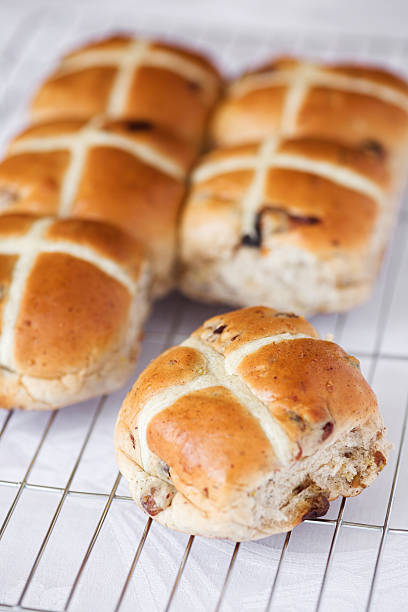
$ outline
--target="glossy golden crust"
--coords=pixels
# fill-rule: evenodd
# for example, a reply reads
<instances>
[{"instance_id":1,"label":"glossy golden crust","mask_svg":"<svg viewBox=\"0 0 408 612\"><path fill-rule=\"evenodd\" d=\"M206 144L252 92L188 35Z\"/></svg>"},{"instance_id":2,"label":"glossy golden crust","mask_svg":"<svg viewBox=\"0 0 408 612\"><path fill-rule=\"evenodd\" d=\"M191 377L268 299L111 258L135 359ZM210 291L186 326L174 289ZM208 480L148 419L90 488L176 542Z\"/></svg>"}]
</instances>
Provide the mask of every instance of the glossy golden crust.
<instances>
[{"instance_id":1,"label":"glossy golden crust","mask_svg":"<svg viewBox=\"0 0 408 612\"><path fill-rule=\"evenodd\" d=\"M138 240L151 254L153 266L159 277L160 284L166 283L165 276L171 283L172 265L174 263L176 228L179 210L185 189L183 183L130 156L129 153L106 147L99 147L89 152L84 168L83 176L78 188L76 199L71 210L72 214L81 218L98 219L112 223Z\"/></svg>"},{"instance_id":2,"label":"glossy golden crust","mask_svg":"<svg viewBox=\"0 0 408 612\"><path fill-rule=\"evenodd\" d=\"M75 117L81 119L90 117L104 113L116 74L115 67L90 67L73 73L58 75L58 71L43 83L33 99L31 111L33 119L41 121L58 119L62 117Z\"/></svg>"},{"instance_id":3,"label":"glossy golden crust","mask_svg":"<svg viewBox=\"0 0 408 612\"><path fill-rule=\"evenodd\" d=\"M183 140L173 135L172 132L151 121L140 120L105 120L102 125L103 129L112 133L121 135L134 141L141 143L150 147L156 152L161 154L169 158L180 167L180 174L187 173L195 157L195 150Z\"/></svg>"},{"instance_id":4,"label":"glossy golden crust","mask_svg":"<svg viewBox=\"0 0 408 612\"><path fill-rule=\"evenodd\" d=\"M209 502L222 507L228 500L229 496L248 483L257 481L260 474L267 474L277 467L277 460L266 436L259 424L245 407L224 386L216 386L187 394L151 419L147 432L147 442L151 450L170 466L172 479L178 481L178 489L183 491L183 484L197 489Z\"/></svg>"},{"instance_id":5,"label":"glossy golden crust","mask_svg":"<svg viewBox=\"0 0 408 612\"><path fill-rule=\"evenodd\" d=\"M164 391L173 385L186 384L201 375L206 371L206 363L204 357L196 350L190 347L178 346L169 349L152 361L140 375L132 389L129 392L124 402L122 410L123 418L129 421L129 428L133 429L138 415L138 411L135 406L143 407L141 406L155 395Z\"/></svg>"},{"instance_id":6,"label":"glossy golden crust","mask_svg":"<svg viewBox=\"0 0 408 612\"><path fill-rule=\"evenodd\" d=\"M9 154L0 164L0 193L1 213L26 212L87 218L111 223L139 240L150 254L156 274L157 293L162 293L171 286L175 254L176 229L178 214L185 189L184 180L194 154L192 147L152 124L144 121L101 121L98 126L84 121L64 120L64 121L31 126L16 138L10 147ZM79 147L83 147L83 155L79 166L75 167Z\"/></svg>"},{"instance_id":7,"label":"glossy golden crust","mask_svg":"<svg viewBox=\"0 0 408 612\"><path fill-rule=\"evenodd\" d=\"M136 283L139 278L145 262L145 253L141 245L130 237L111 226L97 221L87 221L71 219L54 219L46 229L44 239L51 245L55 242L61 244L66 243L67 247L71 244L89 247L96 253L113 261L125 269ZM23 238L40 217L29 214L5 214L0 217L0 238L4 240L14 238Z\"/></svg>"},{"instance_id":8,"label":"glossy golden crust","mask_svg":"<svg viewBox=\"0 0 408 612\"><path fill-rule=\"evenodd\" d=\"M42 215L57 215L59 204L59 188L61 184L69 163L69 151L54 151L53 152L25 153L15 156L7 157L0 162L0 192L1 212L10 213L29 212Z\"/></svg>"},{"instance_id":9,"label":"glossy golden crust","mask_svg":"<svg viewBox=\"0 0 408 612\"><path fill-rule=\"evenodd\" d=\"M311 441L315 444L325 441L333 432L335 428L343 430L353 418L358 426L361 414L364 421L377 409L376 397L361 374L358 360L348 355L335 343L319 340L316 330L302 317L289 313L281 313L265 307L250 307L210 319L193 334L202 341L225 357L255 340L288 333L290 338L263 346L244 355L235 371L256 396L266 404L270 412L280 423L293 443L297 444L301 453L306 445L310 454ZM292 337L299 334L309 336L300 338Z\"/></svg>"},{"instance_id":10,"label":"glossy golden crust","mask_svg":"<svg viewBox=\"0 0 408 612\"><path fill-rule=\"evenodd\" d=\"M119 231L113 226L96 221L68 218L70 219L56 219L48 228L45 235L47 240L70 243L91 248L94 252L115 262L123 268L135 282L139 279L146 256L145 251L141 245L127 234Z\"/></svg>"},{"instance_id":11,"label":"glossy golden crust","mask_svg":"<svg viewBox=\"0 0 408 612\"><path fill-rule=\"evenodd\" d=\"M298 444L300 453L310 454L310 447L329 438L335 429L344 430L353 419L356 427L377 411L376 397L361 374L358 360L349 356L336 344L322 340L318 342L310 339L295 339L264 347L244 358L237 369L238 374L255 394L265 402L273 415L280 423L292 441Z\"/></svg>"},{"instance_id":12,"label":"glossy golden crust","mask_svg":"<svg viewBox=\"0 0 408 612\"><path fill-rule=\"evenodd\" d=\"M371 143L376 149L394 153L405 152L408 135L408 84L402 79L388 71L369 66L342 64L326 65L288 58L280 58L246 74L231 84L229 92L219 105L213 121L213 139L220 145L255 141L281 132L285 135L331 139L353 146L360 146L365 143Z\"/></svg>"},{"instance_id":13,"label":"glossy golden crust","mask_svg":"<svg viewBox=\"0 0 408 612\"><path fill-rule=\"evenodd\" d=\"M141 41L125 36L116 36L84 46L62 59L59 68L39 89L32 103L33 116L40 120L61 117L72 117L87 118L103 113L117 117L136 118L156 122L188 140L197 142L201 139L208 114L218 95L220 84L220 77L214 66L203 56L177 46L150 41ZM120 102L112 107L112 93L120 78L121 64L125 56L134 58L134 69L119 92Z\"/></svg>"},{"instance_id":14,"label":"glossy golden crust","mask_svg":"<svg viewBox=\"0 0 408 612\"><path fill-rule=\"evenodd\" d=\"M347 92L333 88L334 87L311 87L307 94L297 119L296 132L299 136L310 136L331 139L354 146L360 146L373 141L382 145L386 151L391 152L405 145L408 132L408 110L399 108L396 104L388 103L374 96L359 93Z\"/></svg>"},{"instance_id":15,"label":"glossy golden crust","mask_svg":"<svg viewBox=\"0 0 408 612\"><path fill-rule=\"evenodd\" d=\"M92 264L66 254L54 253L46 253L39 255L28 279L20 305L14 336L16 368L27 375L43 378L57 378L84 368L91 370L115 347L124 343L127 328L131 296L125 287Z\"/></svg>"},{"instance_id":16,"label":"glossy golden crust","mask_svg":"<svg viewBox=\"0 0 408 612\"><path fill-rule=\"evenodd\" d=\"M96 50L112 51L113 50L122 50L128 47L130 42L136 40L132 37L127 35L117 34L98 40L92 41L74 50L66 55L65 58L78 57L82 55L83 51ZM203 55L181 45L177 43L168 43L157 41L148 41L150 46L154 49L179 53L182 56L210 72L215 76L219 76L219 73L214 64Z\"/></svg>"},{"instance_id":17,"label":"glossy golden crust","mask_svg":"<svg viewBox=\"0 0 408 612\"><path fill-rule=\"evenodd\" d=\"M389 166L385 155L374 150L368 144L358 147L339 146L338 142L329 140L309 138L292 138L282 140L278 146L278 152L296 155L304 156L311 160L328 162L338 168L344 168L357 173L376 183L377 185L386 189L389 188L391 179Z\"/></svg>"},{"instance_id":18,"label":"glossy golden crust","mask_svg":"<svg viewBox=\"0 0 408 612\"><path fill-rule=\"evenodd\" d=\"M346 76L367 79L373 82L391 87L399 91L404 94L408 95L408 83L401 77L387 70L377 67L343 63L336 63L326 66L322 66L322 69L328 73L339 74Z\"/></svg>"},{"instance_id":19,"label":"glossy golden crust","mask_svg":"<svg viewBox=\"0 0 408 612\"><path fill-rule=\"evenodd\" d=\"M2 215L0 219L0 268L1 278L0 311L1 316L0 365L2 382L1 405L6 408L47 409L63 406L116 388L122 384L133 369L138 352L140 328L148 309L149 274L144 252L134 240L113 227L96 222L74 219L60 220L23 215Z\"/></svg>"},{"instance_id":20,"label":"glossy golden crust","mask_svg":"<svg viewBox=\"0 0 408 612\"><path fill-rule=\"evenodd\" d=\"M268 173L265 191L265 210L263 222L266 228L270 217L279 227L275 240L295 245L312 252L327 254L341 250L356 250L370 243L373 235L378 213L378 204L370 197L311 173L300 172L293 170L273 169ZM286 214L295 218L293 219L285 220ZM269 202L271 206L268 210Z\"/></svg>"},{"instance_id":21,"label":"glossy golden crust","mask_svg":"<svg viewBox=\"0 0 408 612\"><path fill-rule=\"evenodd\" d=\"M128 100L124 112L124 116L131 117L144 117L157 122L187 140L194 138L201 138L209 110L207 100L200 95L200 87L197 83L188 81L183 77L168 70L154 67L141 67L137 72L130 87ZM162 103L165 98L166 104Z\"/></svg>"},{"instance_id":22,"label":"glossy golden crust","mask_svg":"<svg viewBox=\"0 0 408 612\"><path fill-rule=\"evenodd\" d=\"M348 355L335 343L319 339L316 330L302 317L262 307L253 307L221 315L207 321L180 346L169 350L152 362L139 378L122 406L116 426L115 445L120 468L130 481L131 493L146 512L161 522L182 531L238 539L250 539L289 529L308 515L326 513L329 501L339 494L356 495L385 465L387 449L375 396L361 374L358 361ZM341 465L353 456L362 471L361 480L354 478L357 468L350 466L346 480L341 482L343 467L333 468L338 461ZM353 445L364 437L367 448L360 450ZM289 507L291 518L283 518Z\"/></svg>"},{"instance_id":23,"label":"glossy golden crust","mask_svg":"<svg viewBox=\"0 0 408 612\"><path fill-rule=\"evenodd\" d=\"M288 91L288 85L276 85L247 92L241 96L224 96L217 106L211 121L210 130L212 143L216 146L230 146L241 143L251 143L280 132L281 119Z\"/></svg>"},{"instance_id":24,"label":"glossy golden crust","mask_svg":"<svg viewBox=\"0 0 408 612\"><path fill-rule=\"evenodd\" d=\"M22 237L30 230L36 218L34 215L24 214L8 214L0 217L0 235L1 239Z\"/></svg>"}]
</instances>

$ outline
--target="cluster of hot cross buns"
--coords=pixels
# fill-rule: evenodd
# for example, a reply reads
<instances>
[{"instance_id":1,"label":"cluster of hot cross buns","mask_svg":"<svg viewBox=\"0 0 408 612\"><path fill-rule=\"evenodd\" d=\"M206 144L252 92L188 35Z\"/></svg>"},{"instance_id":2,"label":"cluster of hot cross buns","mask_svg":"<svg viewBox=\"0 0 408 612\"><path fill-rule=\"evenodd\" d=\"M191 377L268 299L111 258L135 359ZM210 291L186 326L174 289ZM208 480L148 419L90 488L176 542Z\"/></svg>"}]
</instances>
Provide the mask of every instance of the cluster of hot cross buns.
<instances>
[{"instance_id":1,"label":"cluster of hot cross buns","mask_svg":"<svg viewBox=\"0 0 408 612\"><path fill-rule=\"evenodd\" d=\"M1 406L7 408L52 409L123 386L135 366L142 326L153 297L162 295L174 286L178 219L186 188L187 173L202 146L207 117L219 94L220 78L214 67L204 57L177 47L125 37L114 37L90 45L64 58L54 74L40 88L31 105L34 122L12 142L0 166L0 298L1 320L0 352Z\"/></svg>"},{"instance_id":2,"label":"cluster of hot cross buns","mask_svg":"<svg viewBox=\"0 0 408 612\"><path fill-rule=\"evenodd\" d=\"M340 495L355 495L372 482L384 466L389 448L374 394L362 376L357 361L332 342L322 339L300 314L346 310L368 297L389 237L408 152L408 83L385 70L342 64L330 66L284 58L253 71L224 86L216 68L205 57L174 45L116 36L88 45L63 58L55 73L39 88L31 107L34 123L12 142L0 167L0 406L48 410L121 387L135 366L142 328L151 300L178 285L187 296L248 307L207 321L189 339L158 357L142 374L120 410L115 437L118 462L140 507L164 524L186 532L236 539L252 539L292 528L302 519L326 513L329 501Z\"/></svg>"}]
</instances>

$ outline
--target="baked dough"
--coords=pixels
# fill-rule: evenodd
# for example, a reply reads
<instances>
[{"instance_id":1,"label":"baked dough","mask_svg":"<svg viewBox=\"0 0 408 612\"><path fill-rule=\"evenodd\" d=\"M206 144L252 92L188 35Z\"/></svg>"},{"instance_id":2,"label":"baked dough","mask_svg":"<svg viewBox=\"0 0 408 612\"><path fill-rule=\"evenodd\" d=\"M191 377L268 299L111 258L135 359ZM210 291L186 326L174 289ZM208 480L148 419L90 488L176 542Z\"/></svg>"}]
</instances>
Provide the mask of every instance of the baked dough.
<instances>
[{"instance_id":1,"label":"baked dough","mask_svg":"<svg viewBox=\"0 0 408 612\"><path fill-rule=\"evenodd\" d=\"M217 149L204 156L192 175L192 188L184 209L180 237L180 287L187 295L206 301L217 301L238 306L261 304L302 314L343 311L359 304L369 296L386 246L394 216L395 188L386 159L365 148L352 148L323 140L270 138L256 144Z\"/></svg>"},{"instance_id":2,"label":"baked dough","mask_svg":"<svg viewBox=\"0 0 408 612\"><path fill-rule=\"evenodd\" d=\"M398 153L407 149L408 133L408 83L402 79L388 71L362 65L342 64L322 64L294 58L278 58L232 82L215 115L212 130L214 140L220 145L229 145L257 141L279 133L288 137L311 137L328 139L354 146L365 146L378 153Z\"/></svg>"},{"instance_id":3,"label":"baked dough","mask_svg":"<svg viewBox=\"0 0 408 612\"><path fill-rule=\"evenodd\" d=\"M149 121L111 121L95 118L88 122L81 120L65 120L31 126L11 143L7 156L0 164L0 213L29 212L42 215L76 216L109 222L131 234L145 246L152 259L155 295L163 295L174 283L174 268L176 252L176 234L179 209L185 190L185 177L195 155L192 147Z\"/></svg>"},{"instance_id":4,"label":"baked dough","mask_svg":"<svg viewBox=\"0 0 408 612\"><path fill-rule=\"evenodd\" d=\"M319 339L316 331L304 318L262 307L252 307L212 318L206 322L183 343L168 350L152 362L139 377L120 410L115 433L115 447L120 470L129 483L132 498L151 516L164 525L191 534L240 540L250 540L289 530L306 518L321 516L327 512L330 501L341 495L355 496L372 483L385 464L390 444L384 439L384 430L375 395L361 374L358 360L344 352L337 344Z\"/></svg>"},{"instance_id":5,"label":"baked dough","mask_svg":"<svg viewBox=\"0 0 408 612\"><path fill-rule=\"evenodd\" d=\"M220 77L214 66L203 56L178 46L123 36L113 36L87 45L63 57L55 73L41 86L32 103L32 114L36 120L64 117L87 118L102 114L115 118L135 118L154 122L193 142L200 142L209 113L218 96L220 85Z\"/></svg>"},{"instance_id":6,"label":"baked dough","mask_svg":"<svg viewBox=\"0 0 408 612\"><path fill-rule=\"evenodd\" d=\"M0 217L0 407L33 410L53 409L111 391L123 385L134 369L139 347L141 328L148 310L150 274L142 249L134 240L113 227L96 222L77 220L56 220L50 217L36 217L28 215L5 215Z\"/></svg>"}]
</instances>

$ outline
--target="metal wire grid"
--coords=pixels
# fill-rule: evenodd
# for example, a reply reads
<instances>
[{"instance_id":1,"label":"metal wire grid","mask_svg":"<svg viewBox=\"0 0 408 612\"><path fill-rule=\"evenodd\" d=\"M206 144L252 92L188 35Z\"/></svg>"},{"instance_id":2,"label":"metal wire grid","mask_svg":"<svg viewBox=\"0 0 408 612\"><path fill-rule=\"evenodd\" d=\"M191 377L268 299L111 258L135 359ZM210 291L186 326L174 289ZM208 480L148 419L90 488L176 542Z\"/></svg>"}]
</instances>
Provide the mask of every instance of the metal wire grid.
<instances>
[{"instance_id":1,"label":"metal wire grid","mask_svg":"<svg viewBox=\"0 0 408 612\"><path fill-rule=\"evenodd\" d=\"M361 357L369 379L384 400L384 409L391 408L398 390L398 409L387 423L396 442L394 455L385 474L365 495L381 506L374 511L367 502L341 500L333 505L327 517L308 522L291 534L269 538L269 548L260 543L245 544L215 543L192 537L179 536L156 525L156 553L172 563L169 581L156 609L275 610L334 609L328 592L340 586L332 578L349 562L350 552L343 558L341 544L345 534L367 534L371 540L371 566L364 577L365 583L357 610L379 610L385 608L377 596L383 592L382 566L390 539L407 537L408 525L404 512L404 488L399 473L407 468L406 440L408 411L407 401L408 354L406 317L408 297L404 282L408 268L406 241L408 222L407 211L403 207L384 270L373 299L368 305L349 314L316 318L315 323L321 333L334 332L336 339ZM104 445L109 444L114 416L124 395L123 391L60 413L33 415L5 412L0 428L0 493L7 492L3 515L0 508L0 561L18 555L17 562L24 565L19 582L7 588L0 609L45 611L64 610L139 610L128 589L147 560L146 550L152 539L151 518L142 525L143 516L134 507ZM155 15L141 14L139 8L133 22L141 32L181 38L212 50L226 67L236 71L250 59L253 63L276 51L289 51L329 58L338 56L381 61L403 70L408 58L408 50L403 40L342 36L328 40L322 33L297 33L281 31L255 36L238 31L210 30ZM49 70L49 60L41 59L45 49L51 48L55 54L89 36L132 22L132 13L104 15L99 23L82 11L70 15L41 8L16 20L14 31L3 39L0 91L1 138L4 142L21 122L23 105L37 80ZM119 506L139 522L132 535L139 533L139 540L127 544L128 565L125 572L116 578L119 587L114 598L104 607L97 600L97 593L87 589L85 602L78 597L82 584L94 579L99 586L103 577L102 569L90 570L109 518ZM39 574L45 574L51 585L55 568L47 557L58 532L75 539L75 529L82 530L82 519L70 523L65 515L71 500L90 500L98 506L88 536L81 540L81 553L57 603L50 607L44 604L49 596L31 595ZM148 325L140 370L147 361L166 347L178 341L206 317L222 310L191 303L179 296L172 296L157 305ZM311 543L306 530L312 530L312 541L323 540L317 556L321 568L312 597L303 601L307 581L301 570L296 576L284 576L291 558L291 547L305 555ZM22 509L27 510L25 497L29 493L35 497L34 502L48 508L50 499L57 501L45 522L39 518L38 536L27 559L18 548ZM181 595L189 585L186 575L190 567L217 552L225 561L217 566L217 575L203 597L187 604ZM263 588L249 574L246 559L265 551L274 561L268 564L264 556ZM62 463L65 480L61 483L47 467L61 439L69 459ZM285 609L282 597L287 595L287 581L294 581L300 595L297 604ZM208 564L190 579L190 597L210 568ZM103 485L95 485L85 474L84 466L91 472L102 472ZM69 436L73 422L78 423L79 441ZM17 436L22 434L29 450L22 452ZM206 554L195 559L194 552L204 547ZM400 588L407 588L408 580L401 579ZM6 541L9 533L17 530L10 542ZM35 514L30 526L37 528ZM159 571L153 580L160 581ZM407 569L408 558L402 557Z\"/></svg>"}]
</instances>

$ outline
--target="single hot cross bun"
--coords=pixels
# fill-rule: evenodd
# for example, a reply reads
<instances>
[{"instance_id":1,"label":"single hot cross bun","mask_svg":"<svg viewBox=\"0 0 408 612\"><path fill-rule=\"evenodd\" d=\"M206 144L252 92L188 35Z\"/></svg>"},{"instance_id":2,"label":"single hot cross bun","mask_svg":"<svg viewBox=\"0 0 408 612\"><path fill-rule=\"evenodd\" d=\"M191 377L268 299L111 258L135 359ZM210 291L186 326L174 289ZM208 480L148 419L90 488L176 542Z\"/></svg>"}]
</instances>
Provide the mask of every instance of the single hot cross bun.
<instances>
[{"instance_id":1,"label":"single hot cross bun","mask_svg":"<svg viewBox=\"0 0 408 612\"><path fill-rule=\"evenodd\" d=\"M141 328L148 311L150 286L150 271L142 249L132 238L111 226L96 222L73 219L60 220L50 217L37 217L22 214L0 216L0 407L5 408L17 408L34 410L53 409L114 390L124 384L134 369L139 350Z\"/></svg>"},{"instance_id":2,"label":"single hot cross bun","mask_svg":"<svg viewBox=\"0 0 408 612\"><path fill-rule=\"evenodd\" d=\"M199 54L178 46L156 41L144 40L122 35L116 35L90 43L74 51L63 58L56 70L41 86L35 96L32 105L32 115L37 120L46 120L64 117L85 119L101 114L118 119L142 119L156 123L169 129L179 136L193 143L200 143L209 113L218 96L221 80L217 70L206 58Z\"/></svg>"},{"instance_id":3,"label":"single hot cross bun","mask_svg":"<svg viewBox=\"0 0 408 612\"><path fill-rule=\"evenodd\" d=\"M187 295L206 301L218 301L238 306L264 305L301 314L344 311L362 302L370 295L387 243L394 216L396 198L387 162L368 151L317 139L287 139L271 138L258 143L215 149L202 158L192 175L192 187L183 212L180 233L180 287Z\"/></svg>"},{"instance_id":4,"label":"single hot cross bun","mask_svg":"<svg viewBox=\"0 0 408 612\"><path fill-rule=\"evenodd\" d=\"M302 59L283 57L270 62L239 77L230 84L226 95L219 105L213 121L213 138L218 145L229 145L255 141L279 134L291 137L309 137L330 139L352 146L364 146L376 155L399 154L407 151L408 128L408 82L389 71L373 66L342 63L325 64Z\"/></svg>"},{"instance_id":5,"label":"single hot cross bun","mask_svg":"<svg viewBox=\"0 0 408 612\"><path fill-rule=\"evenodd\" d=\"M355 496L373 481L384 466L389 449L375 395L361 374L358 360L348 355L334 342L319 339L317 332L304 318L263 307L251 307L215 317L207 321L183 343L166 351L152 362L139 377L120 410L115 433L115 445L119 467L129 484L131 493L138 505L161 524L187 533L238 540L250 540L289 530L302 520L326 514L330 502L340 495Z\"/></svg>"}]
</instances>

